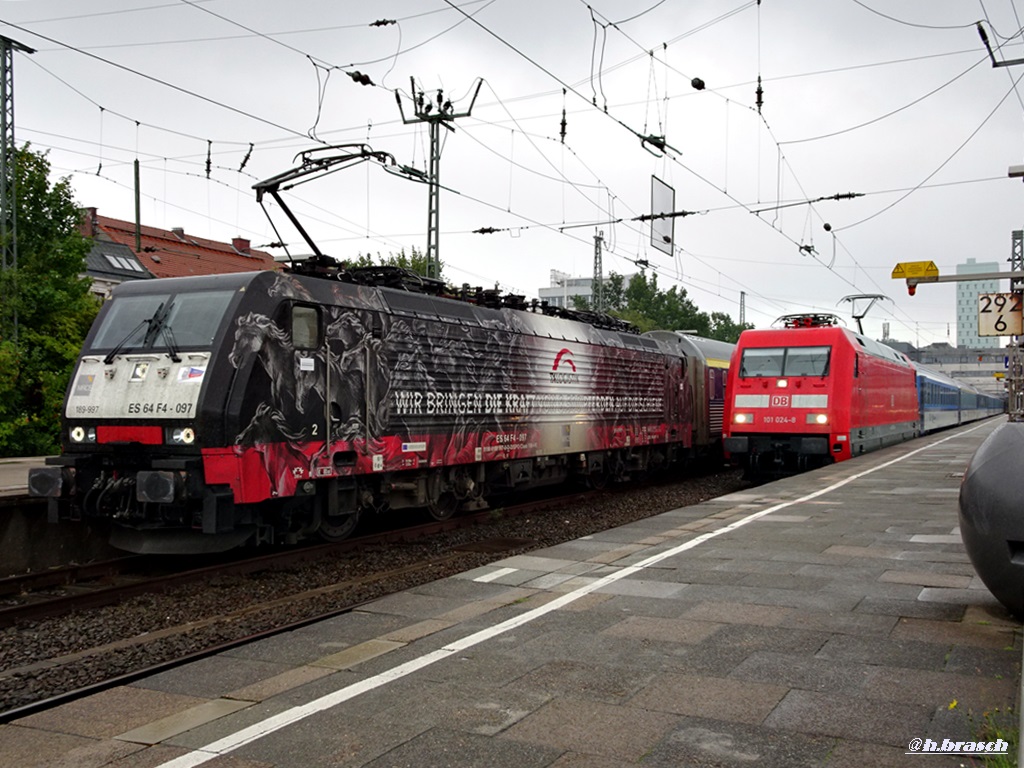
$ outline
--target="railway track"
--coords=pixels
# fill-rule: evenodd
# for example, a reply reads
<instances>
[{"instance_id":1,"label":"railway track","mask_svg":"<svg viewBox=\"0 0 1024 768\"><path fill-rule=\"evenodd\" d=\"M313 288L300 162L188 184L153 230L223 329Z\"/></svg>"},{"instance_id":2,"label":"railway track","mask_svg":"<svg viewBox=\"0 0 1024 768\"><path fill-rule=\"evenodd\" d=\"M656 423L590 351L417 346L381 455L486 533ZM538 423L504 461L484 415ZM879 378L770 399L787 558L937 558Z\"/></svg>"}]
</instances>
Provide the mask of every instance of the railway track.
<instances>
[{"instance_id":1,"label":"railway track","mask_svg":"<svg viewBox=\"0 0 1024 768\"><path fill-rule=\"evenodd\" d=\"M376 597L345 602L343 596L356 589L428 572L433 579L439 567L454 564L464 556L465 551L424 559L410 565L368 574L361 577L249 605L220 615L173 626L22 666L3 670L0 680L30 675L47 669L84 663L93 658L129 651L162 642L183 639L186 635L244 621L260 614L284 608L294 609L296 605L341 595L343 600L328 611L317 611L299 620L249 633L232 640L215 644L159 662L147 665L128 673L0 712L0 724L115 686L123 684L275 635L281 634L352 611ZM491 543L488 550L494 553L502 551L500 544ZM515 541L505 540L511 546Z\"/></svg>"},{"instance_id":2,"label":"railway track","mask_svg":"<svg viewBox=\"0 0 1024 768\"><path fill-rule=\"evenodd\" d=\"M130 578L125 574L100 577L95 590L82 583L57 590L81 591L83 595L60 595L50 607L8 606L0 615L7 628L0 628L0 722L7 722L82 696L240 645L349 611L385 595L480 566L506 555L552 544L744 487L738 473L688 482L690 488L666 501L634 498L660 490L578 494L391 531L383 531L337 544L326 544L149 577L134 576L136 583L110 584L104 580ZM697 486L714 484L712 491Z\"/></svg>"},{"instance_id":3,"label":"railway track","mask_svg":"<svg viewBox=\"0 0 1024 768\"><path fill-rule=\"evenodd\" d=\"M0 579L0 628L14 626L19 622L36 621L70 612L115 604L132 597L155 592L164 592L185 585L222 577L246 575L352 553L364 548L397 542L407 542L449 531L476 526L493 518L496 510L486 510L449 519L373 533L340 542L299 547L238 559L229 553L228 559L200 567L177 570L163 558L135 555L92 564L66 566L37 573L18 575ZM584 501L595 493L591 491L521 504L501 509L498 514L510 519L550 508L557 505Z\"/></svg>"},{"instance_id":4,"label":"railway track","mask_svg":"<svg viewBox=\"0 0 1024 768\"><path fill-rule=\"evenodd\" d=\"M139 560L139 556L126 556L96 563L80 564L70 564L37 572L9 576L0 579L0 601L15 599L19 596L52 588L60 588L79 583L102 579L114 576L133 566Z\"/></svg>"}]
</instances>

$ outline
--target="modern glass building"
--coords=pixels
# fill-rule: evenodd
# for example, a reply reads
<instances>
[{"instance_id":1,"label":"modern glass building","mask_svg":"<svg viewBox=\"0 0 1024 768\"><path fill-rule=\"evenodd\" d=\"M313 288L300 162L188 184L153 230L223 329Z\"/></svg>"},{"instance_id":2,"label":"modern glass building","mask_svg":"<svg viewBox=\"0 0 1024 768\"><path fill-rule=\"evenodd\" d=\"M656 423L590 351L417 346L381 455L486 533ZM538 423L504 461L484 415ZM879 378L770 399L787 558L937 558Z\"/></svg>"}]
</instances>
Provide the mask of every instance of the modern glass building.
<instances>
[{"instance_id":1,"label":"modern glass building","mask_svg":"<svg viewBox=\"0 0 1024 768\"><path fill-rule=\"evenodd\" d=\"M957 339L957 348L986 349L1001 348L1007 339L996 336L978 336L978 294L1000 292L999 280L989 279L956 283ZM956 265L956 275L967 275L977 273L991 273L1003 271L1000 264L996 262L985 262L979 263L973 258L968 258L966 263Z\"/></svg>"}]
</instances>

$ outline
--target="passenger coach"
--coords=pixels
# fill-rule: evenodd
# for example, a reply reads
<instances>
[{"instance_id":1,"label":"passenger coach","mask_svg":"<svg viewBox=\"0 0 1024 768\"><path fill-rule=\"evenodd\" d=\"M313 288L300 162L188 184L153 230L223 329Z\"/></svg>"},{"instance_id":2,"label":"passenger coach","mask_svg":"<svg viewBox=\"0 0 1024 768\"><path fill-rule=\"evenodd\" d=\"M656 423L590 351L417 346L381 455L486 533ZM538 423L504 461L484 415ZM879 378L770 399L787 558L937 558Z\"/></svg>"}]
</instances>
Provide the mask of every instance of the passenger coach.
<instances>
[{"instance_id":1,"label":"passenger coach","mask_svg":"<svg viewBox=\"0 0 1024 768\"><path fill-rule=\"evenodd\" d=\"M686 368L685 381L691 389L694 404L693 421L693 454L698 458L721 459L726 382L730 360L736 345L683 332L658 330L647 332L644 336L664 343L674 349Z\"/></svg>"}]
</instances>

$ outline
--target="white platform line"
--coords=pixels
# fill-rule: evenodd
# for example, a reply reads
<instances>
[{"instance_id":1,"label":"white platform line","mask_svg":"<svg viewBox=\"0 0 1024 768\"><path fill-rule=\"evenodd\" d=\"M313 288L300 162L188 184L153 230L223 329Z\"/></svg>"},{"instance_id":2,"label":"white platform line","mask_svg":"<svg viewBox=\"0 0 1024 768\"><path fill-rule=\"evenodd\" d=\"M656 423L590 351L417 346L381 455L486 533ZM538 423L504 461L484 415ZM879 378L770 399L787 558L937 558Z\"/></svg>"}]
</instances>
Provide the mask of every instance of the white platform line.
<instances>
[{"instance_id":1,"label":"white platform line","mask_svg":"<svg viewBox=\"0 0 1024 768\"><path fill-rule=\"evenodd\" d=\"M474 578L473 581L478 582L487 583L511 574L516 573L518 569L505 567L497 569L490 573Z\"/></svg>"},{"instance_id":2,"label":"white platform line","mask_svg":"<svg viewBox=\"0 0 1024 768\"><path fill-rule=\"evenodd\" d=\"M603 587L633 575L664 560L696 547L723 534L733 531L774 512L815 499L861 478L905 460L919 453L985 426L979 426L941 439L889 461L853 475L803 497L779 503L754 513L714 531L702 534L673 548L656 554L637 563L605 576L522 614L480 631L371 677L265 719L172 760L161 764L156 768L192 768L229 753L292 724L401 678L559 609Z\"/></svg>"}]
</instances>

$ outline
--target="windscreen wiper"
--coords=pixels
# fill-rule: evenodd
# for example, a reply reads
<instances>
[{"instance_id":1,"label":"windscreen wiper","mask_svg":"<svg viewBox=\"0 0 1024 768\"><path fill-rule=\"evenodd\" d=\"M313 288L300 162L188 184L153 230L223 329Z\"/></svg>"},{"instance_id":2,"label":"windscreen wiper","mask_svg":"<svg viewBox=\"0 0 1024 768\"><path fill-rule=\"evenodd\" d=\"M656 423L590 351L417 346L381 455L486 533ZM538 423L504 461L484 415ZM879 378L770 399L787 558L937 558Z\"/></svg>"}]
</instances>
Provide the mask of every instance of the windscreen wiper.
<instances>
[{"instance_id":1,"label":"windscreen wiper","mask_svg":"<svg viewBox=\"0 0 1024 768\"><path fill-rule=\"evenodd\" d=\"M148 322L149 326L142 344L143 348L151 348L162 329L170 308L172 302L168 301L160 304Z\"/></svg>"},{"instance_id":2,"label":"windscreen wiper","mask_svg":"<svg viewBox=\"0 0 1024 768\"><path fill-rule=\"evenodd\" d=\"M149 348L153 346L159 336L163 336L167 343L168 354L173 362L180 362L181 358L178 353L178 347L173 332L168 323L168 319L173 305L173 300L169 300L158 308L150 320L150 325L142 346Z\"/></svg>"},{"instance_id":3,"label":"windscreen wiper","mask_svg":"<svg viewBox=\"0 0 1024 768\"><path fill-rule=\"evenodd\" d=\"M143 320L123 337L119 343L104 357L103 362L107 365L111 364L116 356L122 349L142 328L146 327L147 329L142 341L141 347L150 346L156 333L161 329L162 322L166 314L165 309L165 303L169 306L169 302L162 302L157 308L152 316ZM176 363L181 359L176 359L176 353L171 357Z\"/></svg>"},{"instance_id":4,"label":"windscreen wiper","mask_svg":"<svg viewBox=\"0 0 1024 768\"><path fill-rule=\"evenodd\" d=\"M178 346L173 331L170 326L170 325L165 322L161 324L160 330L167 342L168 353L172 361L176 363L180 362L181 359L178 353Z\"/></svg>"},{"instance_id":5,"label":"windscreen wiper","mask_svg":"<svg viewBox=\"0 0 1024 768\"><path fill-rule=\"evenodd\" d=\"M115 357L127 343L134 336L143 328L152 324L152 318L148 318L143 320L123 337L121 341L105 356L103 360L104 364L109 365L113 362Z\"/></svg>"}]
</instances>

